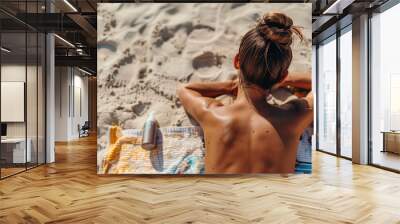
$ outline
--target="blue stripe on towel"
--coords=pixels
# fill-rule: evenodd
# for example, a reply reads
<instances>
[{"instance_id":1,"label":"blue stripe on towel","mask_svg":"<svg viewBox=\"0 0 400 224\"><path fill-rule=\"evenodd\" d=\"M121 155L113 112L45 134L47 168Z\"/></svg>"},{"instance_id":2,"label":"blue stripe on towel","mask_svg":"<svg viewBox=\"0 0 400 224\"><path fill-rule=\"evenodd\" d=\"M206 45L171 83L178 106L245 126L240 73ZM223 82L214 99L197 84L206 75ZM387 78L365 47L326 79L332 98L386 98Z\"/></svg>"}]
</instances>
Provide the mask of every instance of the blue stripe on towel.
<instances>
[{"instance_id":1,"label":"blue stripe on towel","mask_svg":"<svg viewBox=\"0 0 400 224\"><path fill-rule=\"evenodd\" d=\"M295 173L298 173L311 174L312 170L312 164L310 163L296 161Z\"/></svg>"},{"instance_id":2,"label":"blue stripe on towel","mask_svg":"<svg viewBox=\"0 0 400 224\"><path fill-rule=\"evenodd\" d=\"M299 144L297 151L296 165L295 170L296 173L303 173L310 174L312 171L312 157L311 159L312 153L312 144L311 142L312 130L311 128L307 128L302 135Z\"/></svg>"}]
</instances>

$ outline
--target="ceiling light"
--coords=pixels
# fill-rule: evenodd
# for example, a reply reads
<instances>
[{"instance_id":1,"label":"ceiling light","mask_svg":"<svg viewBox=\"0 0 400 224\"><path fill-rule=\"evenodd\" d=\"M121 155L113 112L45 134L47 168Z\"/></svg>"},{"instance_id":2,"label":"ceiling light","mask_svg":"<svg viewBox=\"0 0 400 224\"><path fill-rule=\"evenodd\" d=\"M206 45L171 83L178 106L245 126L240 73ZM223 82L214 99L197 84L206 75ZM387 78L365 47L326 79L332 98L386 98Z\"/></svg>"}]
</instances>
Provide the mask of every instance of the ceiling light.
<instances>
[{"instance_id":1,"label":"ceiling light","mask_svg":"<svg viewBox=\"0 0 400 224\"><path fill-rule=\"evenodd\" d=\"M58 38L58 39L62 41L66 44L73 48L75 48L75 45L65 39L60 36L56 34L53 35Z\"/></svg>"},{"instance_id":2,"label":"ceiling light","mask_svg":"<svg viewBox=\"0 0 400 224\"><path fill-rule=\"evenodd\" d=\"M64 0L64 3L68 5L74 12L78 12L78 11L68 0Z\"/></svg>"},{"instance_id":3,"label":"ceiling light","mask_svg":"<svg viewBox=\"0 0 400 224\"><path fill-rule=\"evenodd\" d=\"M322 14L326 15L327 14L342 14L344 9L346 8L354 2L356 0L337 0L325 10L324 11Z\"/></svg>"},{"instance_id":4,"label":"ceiling light","mask_svg":"<svg viewBox=\"0 0 400 224\"><path fill-rule=\"evenodd\" d=\"M1 47L1 49L0 47L1 51L3 51L7 53L10 53L12 51L4 47Z\"/></svg>"},{"instance_id":5,"label":"ceiling light","mask_svg":"<svg viewBox=\"0 0 400 224\"><path fill-rule=\"evenodd\" d=\"M77 48L76 51L78 54L79 55L87 55L84 51L83 49L79 48Z\"/></svg>"},{"instance_id":6,"label":"ceiling light","mask_svg":"<svg viewBox=\"0 0 400 224\"><path fill-rule=\"evenodd\" d=\"M94 75L89 72L85 70L78 67L78 71L79 70L84 73L90 76L91 76Z\"/></svg>"}]
</instances>

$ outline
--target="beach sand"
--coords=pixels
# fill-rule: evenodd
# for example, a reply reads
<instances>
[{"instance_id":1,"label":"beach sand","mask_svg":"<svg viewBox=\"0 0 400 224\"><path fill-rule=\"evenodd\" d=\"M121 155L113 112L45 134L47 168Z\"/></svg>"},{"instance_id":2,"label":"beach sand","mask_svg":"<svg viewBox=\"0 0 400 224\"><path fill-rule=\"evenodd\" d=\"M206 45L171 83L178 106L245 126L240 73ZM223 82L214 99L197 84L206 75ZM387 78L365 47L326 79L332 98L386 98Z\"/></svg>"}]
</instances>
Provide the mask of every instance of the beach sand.
<instances>
[{"instance_id":1,"label":"beach sand","mask_svg":"<svg viewBox=\"0 0 400 224\"><path fill-rule=\"evenodd\" d=\"M98 135L99 149L98 159L102 158L106 137L106 130L112 124L118 124L125 128L142 128L144 122L149 111L154 111L157 119L162 127L169 126L187 126L192 124L176 96L176 88L179 83L202 81L214 81L231 79L237 75L237 71L233 67L232 61L238 50L241 37L249 30L262 15L269 11L277 11L282 12L293 18L295 24L302 27L306 38L301 44L297 40L293 45L294 58L289 71L294 72L311 71L311 4L246 3L204 4L166 4L146 3L142 4L130 3L103 3L98 5ZM291 97L288 92L275 93L277 102L286 100Z\"/></svg>"}]
</instances>

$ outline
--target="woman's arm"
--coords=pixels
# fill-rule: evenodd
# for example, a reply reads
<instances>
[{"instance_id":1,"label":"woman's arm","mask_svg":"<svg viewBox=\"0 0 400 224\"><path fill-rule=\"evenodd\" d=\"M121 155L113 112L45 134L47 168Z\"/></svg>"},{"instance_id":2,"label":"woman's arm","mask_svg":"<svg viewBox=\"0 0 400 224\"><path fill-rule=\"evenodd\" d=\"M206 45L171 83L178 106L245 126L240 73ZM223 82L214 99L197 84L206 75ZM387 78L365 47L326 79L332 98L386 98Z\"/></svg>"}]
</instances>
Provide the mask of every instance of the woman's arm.
<instances>
[{"instance_id":1,"label":"woman's arm","mask_svg":"<svg viewBox=\"0 0 400 224\"><path fill-rule=\"evenodd\" d=\"M237 83L233 80L228 80L230 81L212 82L199 82L184 84L183 86L185 89L194 91L200 94L201 96L206 97L214 98L223 95L233 95L236 88L237 91Z\"/></svg>"},{"instance_id":2,"label":"woman's arm","mask_svg":"<svg viewBox=\"0 0 400 224\"><path fill-rule=\"evenodd\" d=\"M284 81L281 86L289 86L299 90L306 91L305 96L299 98L288 102L289 105L291 105L295 112L298 120L297 127L302 131L307 127L308 127L313 120L313 110L314 108L313 101L312 84L311 73L293 73L288 75L288 77Z\"/></svg>"},{"instance_id":3,"label":"woman's arm","mask_svg":"<svg viewBox=\"0 0 400 224\"><path fill-rule=\"evenodd\" d=\"M305 90L309 92L307 93L306 93L304 97L300 98L304 100L307 102L306 109L313 109L313 95L311 89L312 91L312 83L311 74L309 73L292 73L288 75L288 77L282 82L281 86L289 86L296 89Z\"/></svg>"},{"instance_id":4,"label":"woman's arm","mask_svg":"<svg viewBox=\"0 0 400 224\"><path fill-rule=\"evenodd\" d=\"M230 94L234 95L237 91L237 82L230 80L232 81L216 82L194 83L184 84L180 85L177 90L177 94L179 98L181 103L187 112L197 121L201 124L206 118L210 108L224 105L214 98L223 95Z\"/></svg>"},{"instance_id":5,"label":"woman's arm","mask_svg":"<svg viewBox=\"0 0 400 224\"><path fill-rule=\"evenodd\" d=\"M311 90L312 86L311 74L309 73L290 73L286 79L282 82L281 86L290 86L296 88L307 90Z\"/></svg>"}]
</instances>

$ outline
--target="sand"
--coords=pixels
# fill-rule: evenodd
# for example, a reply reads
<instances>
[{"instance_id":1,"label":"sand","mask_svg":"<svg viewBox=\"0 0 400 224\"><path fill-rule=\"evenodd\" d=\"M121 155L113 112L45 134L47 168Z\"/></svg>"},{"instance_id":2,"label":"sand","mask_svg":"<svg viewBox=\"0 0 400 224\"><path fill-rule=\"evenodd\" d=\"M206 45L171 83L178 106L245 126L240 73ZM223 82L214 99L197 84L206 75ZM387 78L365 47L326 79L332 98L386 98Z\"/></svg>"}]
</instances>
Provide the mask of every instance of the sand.
<instances>
[{"instance_id":1,"label":"sand","mask_svg":"<svg viewBox=\"0 0 400 224\"><path fill-rule=\"evenodd\" d=\"M106 139L105 135L108 127L112 124L118 124L125 128L141 128L149 111L154 111L155 115L161 126L186 126L192 124L176 96L176 88L179 83L202 81L213 81L231 79L237 75L237 71L233 68L232 61L238 49L241 37L253 26L258 18L268 11L276 11L283 12L292 17L296 25L302 26L306 38L300 45L297 40L293 45L294 58L290 68L290 72L302 72L311 70L311 4L244 3L206 4L166 4L146 3L142 4L130 3L103 3L98 5L98 116L99 158L103 152ZM277 101L285 101L290 96L286 93L281 93L276 96Z\"/></svg>"}]
</instances>

